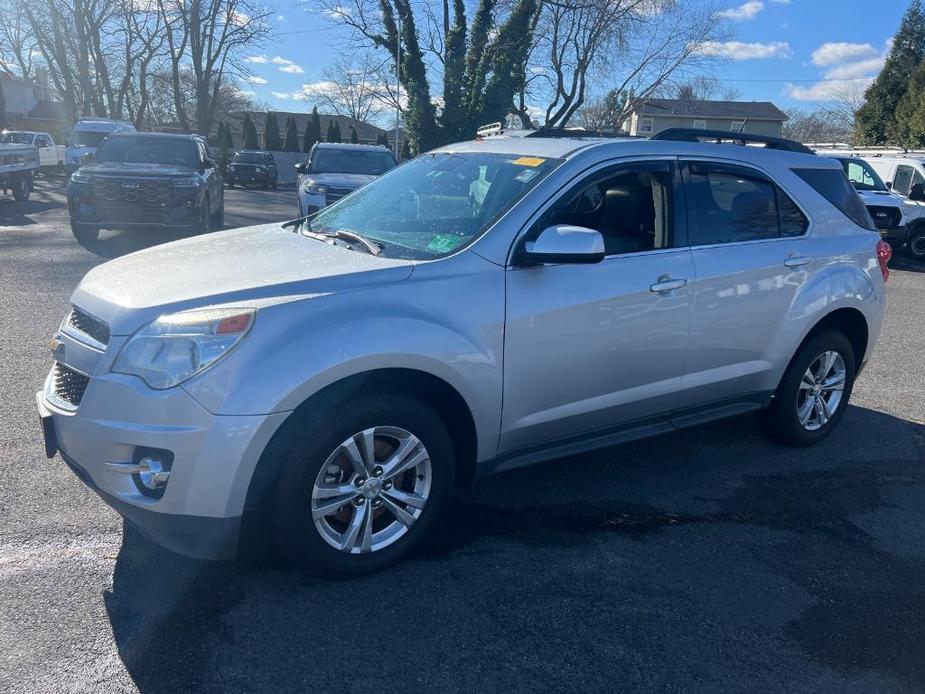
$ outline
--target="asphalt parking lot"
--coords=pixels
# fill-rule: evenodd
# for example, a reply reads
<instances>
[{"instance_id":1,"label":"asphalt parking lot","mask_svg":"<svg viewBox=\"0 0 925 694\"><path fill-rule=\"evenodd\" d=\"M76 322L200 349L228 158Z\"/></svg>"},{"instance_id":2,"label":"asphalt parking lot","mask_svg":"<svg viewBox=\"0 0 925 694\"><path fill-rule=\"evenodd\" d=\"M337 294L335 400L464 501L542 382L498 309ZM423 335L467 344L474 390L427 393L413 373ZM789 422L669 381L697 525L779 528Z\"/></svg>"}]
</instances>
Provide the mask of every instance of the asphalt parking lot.
<instances>
[{"instance_id":1,"label":"asphalt parking lot","mask_svg":"<svg viewBox=\"0 0 925 694\"><path fill-rule=\"evenodd\" d=\"M81 276L94 265L167 237L106 231L93 246L80 247L69 232L59 181L40 181L29 204L0 199L0 506L0 692L339 691L659 691L923 691L925 678L925 269L898 254L889 286L889 309L877 353L863 374L839 430L815 449L786 449L765 440L749 416L501 475L456 502L434 538L411 559L380 575L340 582L311 579L273 563L205 563L170 555L134 533L57 459L45 460L33 400L50 365L47 345ZM226 193L226 222L231 227L294 216L294 191L235 190Z\"/></svg>"}]
</instances>

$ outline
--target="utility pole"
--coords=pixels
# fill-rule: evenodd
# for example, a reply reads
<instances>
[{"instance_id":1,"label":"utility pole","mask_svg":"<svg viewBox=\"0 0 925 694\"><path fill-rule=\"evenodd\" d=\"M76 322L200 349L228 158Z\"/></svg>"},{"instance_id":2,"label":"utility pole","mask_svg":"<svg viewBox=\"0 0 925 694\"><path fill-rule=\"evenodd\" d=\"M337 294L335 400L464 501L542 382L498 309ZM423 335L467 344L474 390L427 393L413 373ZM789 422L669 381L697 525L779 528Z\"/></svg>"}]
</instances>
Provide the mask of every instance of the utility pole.
<instances>
[{"instance_id":1,"label":"utility pole","mask_svg":"<svg viewBox=\"0 0 925 694\"><path fill-rule=\"evenodd\" d=\"M394 157L397 162L399 159L399 135L400 113L400 64L401 42L401 32L402 22L399 10L397 28L397 37L395 58L396 66L396 115L394 146Z\"/></svg>"}]
</instances>

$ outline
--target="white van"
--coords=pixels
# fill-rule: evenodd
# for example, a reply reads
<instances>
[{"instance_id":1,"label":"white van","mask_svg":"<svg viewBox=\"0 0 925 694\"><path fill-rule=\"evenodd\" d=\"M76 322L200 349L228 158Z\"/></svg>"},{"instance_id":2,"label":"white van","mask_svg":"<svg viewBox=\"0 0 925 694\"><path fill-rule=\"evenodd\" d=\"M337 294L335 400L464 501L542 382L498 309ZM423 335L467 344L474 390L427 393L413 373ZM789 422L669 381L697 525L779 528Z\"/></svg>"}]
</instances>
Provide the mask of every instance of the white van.
<instances>
[{"instance_id":1,"label":"white van","mask_svg":"<svg viewBox=\"0 0 925 694\"><path fill-rule=\"evenodd\" d=\"M81 120L76 123L68 140L65 155L65 167L68 174L73 173L81 164L88 155L94 154L98 146L107 135L117 131L134 131L135 127L131 122L99 118Z\"/></svg>"}]
</instances>

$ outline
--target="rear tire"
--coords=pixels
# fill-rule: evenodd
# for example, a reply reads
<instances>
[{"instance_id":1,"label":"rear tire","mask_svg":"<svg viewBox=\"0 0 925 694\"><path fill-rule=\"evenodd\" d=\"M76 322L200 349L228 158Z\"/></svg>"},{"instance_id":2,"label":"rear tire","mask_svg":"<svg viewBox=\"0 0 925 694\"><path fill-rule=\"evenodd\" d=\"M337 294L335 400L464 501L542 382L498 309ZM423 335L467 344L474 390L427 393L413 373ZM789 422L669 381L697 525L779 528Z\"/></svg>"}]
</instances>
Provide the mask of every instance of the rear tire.
<instances>
[{"instance_id":1,"label":"rear tire","mask_svg":"<svg viewBox=\"0 0 925 694\"><path fill-rule=\"evenodd\" d=\"M79 243L84 244L95 242L98 238L99 232L99 226L97 225L76 222L71 220L70 224L73 236Z\"/></svg>"},{"instance_id":2,"label":"rear tire","mask_svg":"<svg viewBox=\"0 0 925 694\"><path fill-rule=\"evenodd\" d=\"M831 432L844 414L853 388L856 371L856 359L852 345L842 332L828 331L814 336L801 347L791 361L774 396L771 406L758 414L759 423L768 435L784 444L800 447L815 444Z\"/></svg>"},{"instance_id":3,"label":"rear tire","mask_svg":"<svg viewBox=\"0 0 925 694\"><path fill-rule=\"evenodd\" d=\"M274 526L278 545L291 562L305 570L331 576L356 576L379 571L398 561L428 534L450 499L455 468L453 444L445 423L428 404L408 395L383 392L366 394L312 414L295 432L287 448L275 489ZM398 459L420 461L403 472L391 456L402 445L409 447ZM352 462L342 444L353 442L361 460ZM323 492L324 487L347 489L345 496ZM319 505L336 504L343 499L343 503L320 515ZM372 441L373 457L363 453L365 441ZM408 505L402 499L414 500Z\"/></svg>"},{"instance_id":4,"label":"rear tire","mask_svg":"<svg viewBox=\"0 0 925 694\"><path fill-rule=\"evenodd\" d=\"M910 255L917 260L921 261L925 261L925 228L920 228L910 233L908 240L908 246Z\"/></svg>"},{"instance_id":5,"label":"rear tire","mask_svg":"<svg viewBox=\"0 0 925 694\"><path fill-rule=\"evenodd\" d=\"M15 178L12 182L12 194L15 200L19 202L24 202L28 201L30 193L32 189L32 177L31 173L25 172Z\"/></svg>"}]
</instances>

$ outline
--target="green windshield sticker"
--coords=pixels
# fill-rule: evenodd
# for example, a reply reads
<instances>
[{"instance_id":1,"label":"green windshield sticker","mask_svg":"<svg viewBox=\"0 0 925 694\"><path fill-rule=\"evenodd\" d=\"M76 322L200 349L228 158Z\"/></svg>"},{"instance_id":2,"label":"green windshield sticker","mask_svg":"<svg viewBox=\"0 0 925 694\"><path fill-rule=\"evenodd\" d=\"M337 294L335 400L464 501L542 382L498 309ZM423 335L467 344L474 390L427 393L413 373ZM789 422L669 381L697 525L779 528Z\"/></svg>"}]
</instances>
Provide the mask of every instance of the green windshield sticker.
<instances>
[{"instance_id":1,"label":"green windshield sticker","mask_svg":"<svg viewBox=\"0 0 925 694\"><path fill-rule=\"evenodd\" d=\"M430 242L425 249L432 252L447 253L453 250L464 241L464 237L450 234L437 234Z\"/></svg>"}]
</instances>

